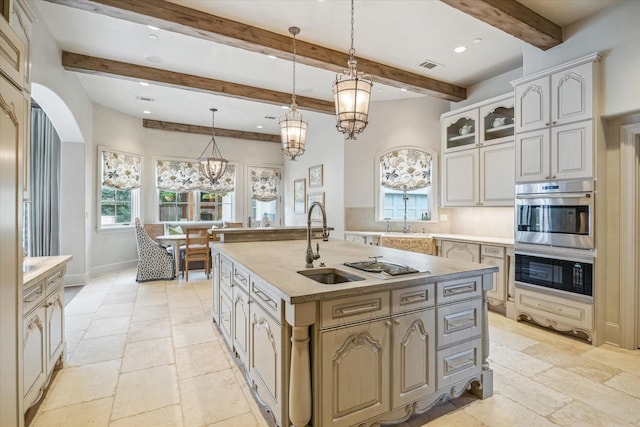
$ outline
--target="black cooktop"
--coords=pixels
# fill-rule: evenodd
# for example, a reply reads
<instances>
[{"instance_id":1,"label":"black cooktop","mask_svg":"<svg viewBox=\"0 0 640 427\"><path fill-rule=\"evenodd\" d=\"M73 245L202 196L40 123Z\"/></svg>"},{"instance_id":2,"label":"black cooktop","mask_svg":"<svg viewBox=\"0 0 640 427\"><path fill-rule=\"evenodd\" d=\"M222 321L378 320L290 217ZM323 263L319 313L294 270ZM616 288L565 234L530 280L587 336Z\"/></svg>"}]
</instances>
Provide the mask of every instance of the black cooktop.
<instances>
[{"instance_id":1,"label":"black cooktop","mask_svg":"<svg viewBox=\"0 0 640 427\"><path fill-rule=\"evenodd\" d=\"M347 266L371 273L385 273L394 276L419 272L419 271L411 267L399 264L376 260L366 260L368 261L350 262L345 262L344 265Z\"/></svg>"}]
</instances>

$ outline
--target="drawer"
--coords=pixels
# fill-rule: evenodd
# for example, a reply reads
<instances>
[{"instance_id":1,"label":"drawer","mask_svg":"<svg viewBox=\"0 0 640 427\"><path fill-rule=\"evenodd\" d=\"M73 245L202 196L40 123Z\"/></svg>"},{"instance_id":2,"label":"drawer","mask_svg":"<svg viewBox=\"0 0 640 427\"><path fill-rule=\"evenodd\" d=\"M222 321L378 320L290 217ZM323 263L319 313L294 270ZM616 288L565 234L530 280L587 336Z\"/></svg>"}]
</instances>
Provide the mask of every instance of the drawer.
<instances>
[{"instance_id":1,"label":"drawer","mask_svg":"<svg viewBox=\"0 0 640 427\"><path fill-rule=\"evenodd\" d=\"M470 301L464 302L442 307L436 308L437 330L437 344L439 348L461 341L480 336L482 331L482 299L477 299Z\"/></svg>"},{"instance_id":2,"label":"drawer","mask_svg":"<svg viewBox=\"0 0 640 427\"><path fill-rule=\"evenodd\" d=\"M34 284L25 290L23 290L23 312L26 316L32 309L40 304L44 299L45 280L43 280Z\"/></svg>"},{"instance_id":3,"label":"drawer","mask_svg":"<svg viewBox=\"0 0 640 427\"><path fill-rule=\"evenodd\" d=\"M220 321L219 326L225 340L231 349L232 346L231 329L232 304L231 297L224 293L220 293Z\"/></svg>"},{"instance_id":4,"label":"drawer","mask_svg":"<svg viewBox=\"0 0 640 427\"><path fill-rule=\"evenodd\" d=\"M321 302L321 319L320 324L321 328L341 325L354 322L388 316L390 315L390 297L389 292L380 292L367 295L362 295Z\"/></svg>"},{"instance_id":5,"label":"drawer","mask_svg":"<svg viewBox=\"0 0 640 427\"><path fill-rule=\"evenodd\" d=\"M259 305L278 322L282 325L283 319L283 306L281 298L277 297L267 284L261 281L251 278L251 285L250 294L253 300Z\"/></svg>"},{"instance_id":6,"label":"drawer","mask_svg":"<svg viewBox=\"0 0 640 427\"><path fill-rule=\"evenodd\" d=\"M459 301L474 298L478 298L481 296L482 288L482 276L473 276L465 278L439 282L437 284L437 303L441 304Z\"/></svg>"},{"instance_id":7,"label":"drawer","mask_svg":"<svg viewBox=\"0 0 640 427\"><path fill-rule=\"evenodd\" d=\"M516 312L519 314L526 314L530 316L540 324L555 326L559 324L589 330L594 330L593 319L593 305L587 303L575 301L552 295L516 288Z\"/></svg>"},{"instance_id":8,"label":"drawer","mask_svg":"<svg viewBox=\"0 0 640 427\"><path fill-rule=\"evenodd\" d=\"M463 381L481 373L482 367L482 339L476 339L437 352L437 389L450 386L460 381Z\"/></svg>"},{"instance_id":9,"label":"drawer","mask_svg":"<svg viewBox=\"0 0 640 427\"><path fill-rule=\"evenodd\" d=\"M45 290L48 295L64 284L64 268L56 271L52 273L47 277L46 282L46 288Z\"/></svg>"},{"instance_id":10,"label":"drawer","mask_svg":"<svg viewBox=\"0 0 640 427\"><path fill-rule=\"evenodd\" d=\"M250 279L248 271L241 268L236 265L235 264L233 270L232 283L234 286L238 286L248 293L249 291L249 279Z\"/></svg>"},{"instance_id":11,"label":"drawer","mask_svg":"<svg viewBox=\"0 0 640 427\"><path fill-rule=\"evenodd\" d=\"M504 256L505 248L500 246L482 245L481 248L481 256L488 256L498 258L504 258Z\"/></svg>"},{"instance_id":12,"label":"drawer","mask_svg":"<svg viewBox=\"0 0 640 427\"><path fill-rule=\"evenodd\" d=\"M396 289L391 292L391 309L393 314L411 311L434 306L435 302L435 283L429 283L400 289Z\"/></svg>"}]
</instances>

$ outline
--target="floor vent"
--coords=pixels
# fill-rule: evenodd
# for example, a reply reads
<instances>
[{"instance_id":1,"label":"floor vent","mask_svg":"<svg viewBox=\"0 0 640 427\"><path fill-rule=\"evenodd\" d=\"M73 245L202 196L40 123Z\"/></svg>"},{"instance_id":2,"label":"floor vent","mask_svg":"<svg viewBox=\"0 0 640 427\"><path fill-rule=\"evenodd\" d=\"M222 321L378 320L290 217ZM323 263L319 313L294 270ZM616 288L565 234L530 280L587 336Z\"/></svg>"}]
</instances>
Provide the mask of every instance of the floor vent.
<instances>
[{"instance_id":1,"label":"floor vent","mask_svg":"<svg viewBox=\"0 0 640 427\"><path fill-rule=\"evenodd\" d=\"M275 120L277 118L274 116L267 115L263 118L271 120Z\"/></svg>"},{"instance_id":2,"label":"floor vent","mask_svg":"<svg viewBox=\"0 0 640 427\"><path fill-rule=\"evenodd\" d=\"M151 102L155 102L155 99L153 98L146 97L140 96L136 96L136 99L140 101Z\"/></svg>"}]
</instances>

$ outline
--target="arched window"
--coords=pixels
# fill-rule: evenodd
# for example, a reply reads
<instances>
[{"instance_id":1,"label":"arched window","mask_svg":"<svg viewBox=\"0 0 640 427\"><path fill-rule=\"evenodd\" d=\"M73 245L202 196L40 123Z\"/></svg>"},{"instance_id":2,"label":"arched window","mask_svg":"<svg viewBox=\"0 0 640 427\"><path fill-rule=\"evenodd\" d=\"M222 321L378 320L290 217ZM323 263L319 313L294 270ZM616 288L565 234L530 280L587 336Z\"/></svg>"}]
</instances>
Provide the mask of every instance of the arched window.
<instances>
[{"instance_id":1,"label":"arched window","mask_svg":"<svg viewBox=\"0 0 640 427\"><path fill-rule=\"evenodd\" d=\"M384 152L376 157L377 176L376 185L377 190L376 205L376 220L404 220L405 214L407 221L430 221L435 217L437 202L437 185L435 181L437 177L437 154L427 149L415 147L399 147Z\"/></svg>"}]
</instances>

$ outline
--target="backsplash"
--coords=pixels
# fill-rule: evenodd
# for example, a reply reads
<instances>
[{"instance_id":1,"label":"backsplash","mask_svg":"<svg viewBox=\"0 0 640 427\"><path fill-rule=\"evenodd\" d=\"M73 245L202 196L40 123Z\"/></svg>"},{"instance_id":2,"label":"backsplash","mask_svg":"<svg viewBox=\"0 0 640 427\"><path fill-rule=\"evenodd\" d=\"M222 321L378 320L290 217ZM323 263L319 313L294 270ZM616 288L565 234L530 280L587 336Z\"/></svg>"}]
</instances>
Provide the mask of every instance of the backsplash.
<instances>
[{"instance_id":1,"label":"backsplash","mask_svg":"<svg viewBox=\"0 0 640 427\"><path fill-rule=\"evenodd\" d=\"M468 208L439 208L438 213L440 220L436 222L407 222L411 227L411 232L417 232L474 235L491 237L514 238L514 209L510 207L497 207L493 208L485 207L478 208L470 207ZM345 230L354 231L385 231L387 224L383 221L375 222L374 217L374 207L368 208L345 208ZM403 225L402 221L391 222L392 231L401 232Z\"/></svg>"}]
</instances>

